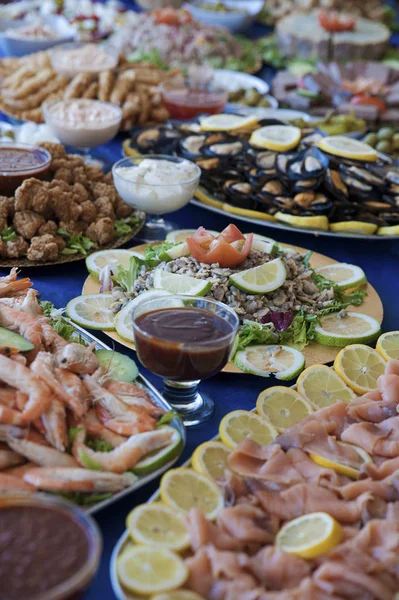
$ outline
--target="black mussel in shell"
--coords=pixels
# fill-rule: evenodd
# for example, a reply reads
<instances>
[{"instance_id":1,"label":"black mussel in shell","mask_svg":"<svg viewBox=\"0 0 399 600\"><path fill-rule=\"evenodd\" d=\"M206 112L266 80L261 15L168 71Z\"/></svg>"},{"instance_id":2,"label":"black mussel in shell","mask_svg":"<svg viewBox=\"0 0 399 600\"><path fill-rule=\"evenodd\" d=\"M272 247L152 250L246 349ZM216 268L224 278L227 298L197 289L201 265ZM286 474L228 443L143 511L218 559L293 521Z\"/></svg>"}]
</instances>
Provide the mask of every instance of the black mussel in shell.
<instances>
[{"instance_id":1,"label":"black mussel in shell","mask_svg":"<svg viewBox=\"0 0 399 600\"><path fill-rule=\"evenodd\" d=\"M256 155L255 159L255 163L258 168L265 172L276 173L276 159L277 155L273 152L266 151L264 152L260 152Z\"/></svg>"},{"instance_id":2,"label":"black mussel in shell","mask_svg":"<svg viewBox=\"0 0 399 600\"><path fill-rule=\"evenodd\" d=\"M377 215L367 211L360 210L356 215L356 220L374 224L378 226L382 226L382 220L379 215L378 217Z\"/></svg>"},{"instance_id":3,"label":"black mussel in shell","mask_svg":"<svg viewBox=\"0 0 399 600\"><path fill-rule=\"evenodd\" d=\"M354 218L358 208L356 204L348 202L335 201L333 205L332 215L334 221L340 221L351 220Z\"/></svg>"},{"instance_id":4,"label":"black mussel in shell","mask_svg":"<svg viewBox=\"0 0 399 600\"><path fill-rule=\"evenodd\" d=\"M202 148L206 141L206 135L200 135L194 134L186 137L181 140L179 144L180 154L184 157L188 159L193 159L202 157Z\"/></svg>"},{"instance_id":5,"label":"black mussel in shell","mask_svg":"<svg viewBox=\"0 0 399 600\"><path fill-rule=\"evenodd\" d=\"M224 185L223 188L227 196L230 203L237 206L244 208L253 208L254 204L254 200L252 196L252 187L250 183L242 181L231 180L227 180Z\"/></svg>"},{"instance_id":6,"label":"black mussel in shell","mask_svg":"<svg viewBox=\"0 0 399 600\"><path fill-rule=\"evenodd\" d=\"M232 139L234 140L216 142L212 143L207 142L204 146L203 149L206 154L211 156L215 156L226 159L237 156L243 151L244 147L243 142L237 139Z\"/></svg>"},{"instance_id":7,"label":"black mussel in shell","mask_svg":"<svg viewBox=\"0 0 399 600\"><path fill-rule=\"evenodd\" d=\"M273 179L266 182L262 187L259 193L264 196L272 199L278 196L284 196L286 193L286 189L280 181L276 179Z\"/></svg>"},{"instance_id":8,"label":"black mussel in shell","mask_svg":"<svg viewBox=\"0 0 399 600\"><path fill-rule=\"evenodd\" d=\"M278 196L273 199L273 205L279 209L282 210L290 210L292 209L294 204L294 200L292 197L284 196Z\"/></svg>"},{"instance_id":9,"label":"black mussel in shell","mask_svg":"<svg viewBox=\"0 0 399 600\"><path fill-rule=\"evenodd\" d=\"M299 191L297 192L304 191L313 190L317 188L318 187L320 183L320 179L316 178L312 179L308 179L298 180L295 183L294 187L294 191Z\"/></svg>"},{"instance_id":10,"label":"black mussel in shell","mask_svg":"<svg viewBox=\"0 0 399 600\"><path fill-rule=\"evenodd\" d=\"M363 182L358 180L349 173L348 174L347 166L343 165L341 168L341 178L347 187L350 193L356 196L360 196L369 195L373 190L372 186Z\"/></svg>"},{"instance_id":11,"label":"black mussel in shell","mask_svg":"<svg viewBox=\"0 0 399 600\"><path fill-rule=\"evenodd\" d=\"M302 210L308 211L311 213L325 214L330 212L333 207L333 201L324 194L323 193L305 192L306 193L295 194L294 199L295 205L299 207Z\"/></svg>"},{"instance_id":12,"label":"black mussel in shell","mask_svg":"<svg viewBox=\"0 0 399 600\"><path fill-rule=\"evenodd\" d=\"M383 188L385 184L384 179L376 174L370 171L363 167L355 166L349 166L345 169L347 175L356 179L364 184L372 186L376 188Z\"/></svg>"},{"instance_id":13,"label":"black mussel in shell","mask_svg":"<svg viewBox=\"0 0 399 600\"><path fill-rule=\"evenodd\" d=\"M287 154L281 153L277 155L275 165L277 173L282 177L287 178L288 178L288 166L290 162L294 157L295 156L291 154Z\"/></svg>"},{"instance_id":14,"label":"black mussel in shell","mask_svg":"<svg viewBox=\"0 0 399 600\"><path fill-rule=\"evenodd\" d=\"M312 178L319 177L324 173L326 168L328 167L329 161L327 156L317 148L312 148L304 153L302 164L302 172L304 176Z\"/></svg>"},{"instance_id":15,"label":"black mussel in shell","mask_svg":"<svg viewBox=\"0 0 399 600\"><path fill-rule=\"evenodd\" d=\"M212 173L210 172L216 172L220 169L221 165L220 159L217 157L211 157L209 158L202 158L196 161L196 164L201 168L202 172Z\"/></svg>"},{"instance_id":16,"label":"black mussel in shell","mask_svg":"<svg viewBox=\"0 0 399 600\"><path fill-rule=\"evenodd\" d=\"M303 136L301 140L301 144L302 144L309 147L313 146L317 146L323 137L324 137L322 133L317 132L313 132L309 134L304 136Z\"/></svg>"},{"instance_id":17,"label":"black mussel in shell","mask_svg":"<svg viewBox=\"0 0 399 600\"><path fill-rule=\"evenodd\" d=\"M368 199L362 202L362 206L369 211L373 213L379 213L382 211L388 211L392 209L392 205L389 204L389 203L374 199Z\"/></svg>"},{"instance_id":18,"label":"black mussel in shell","mask_svg":"<svg viewBox=\"0 0 399 600\"><path fill-rule=\"evenodd\" d=\"M337 200L346 201L349 195L348 189L345 183L344 183L338 170L332 169L327 169L324 179L324 186L328 192L334 196Z\"/></svg>"},{"instance_id":19,"label":"black mussel in shell","mask_svg":"<svg viewBox=\"0 0 399 600\"><path fill-rule=\"evenodd\" d=\"M386 194L382 196L383 201L384 201L390 204L391 206L399 208L399 193L398 195L394 195Z\"/></svg>"},{"instance_id":20,"label":"black mussel in shell","mask_svg":"<svg viewBox=\"0 0 399 600\"><path fill-rule=\"evenodd\" d=\"M290 180L298 180L302 179L303 175L302 172L302 159L303 158L298 155L290 161L289 162L287 166L287 174Z\"/></svg>"},{"instance_id":21,"label":"black mussel in shell","mask_svg":"<svg viewBox=\"0 0 399 600\"><path fill-rule=\"evenodd\" d=\"M399 186L399 171L390 170L386 172L385 177L385 182L388 184L392 184L396 186Z\"/></svg>"},{"instance_id":22,"label":"black mussel in shell","mask_svg":"<svg viewBox=\"0 0 399 600\"><path fill-rule=\"evenodd\" d=\"M296 194L293 199L295 204L299 206L299 207L303 209L307 209L314 202L316 195L316 193L312 191L308 191L310 192L301 192Z\"/></svg>"},{"instance_id":23,"label":"black mussel in shell","mask_svg":"<svg viewBox=\"0 0 399 600\"><path fill-rule=\"evenodd\" d=\"M254 187L262 187L266 182L270 180L272 176L267 174L263 170L255 168L253 168L249 170L247 175L248 179Z\"/></svg>"},{"instance_id":24,"label":"black mussel in shell","mask_svg":"<svg viewBox=\"0 0 399 600\"><path fill-rule=\"evenodd\" d=\"M399 212L395 211L393 212L383 212L379 214L379 216L385 224L389 226L394 225L399 225Z\"/></svg>"},{"instance_id":25,"label":"black mussel in shell","mask_svg":"<svg viewBox=\"0 0 399 600\"><path fill-rule=\"evenodd\" d=\"M132 137L131 146L136 149L141 153L156 153L169 152L173 151L177 142L181 137L181 133L173 129L163 126L150 126L152 127L140 128L133 130Z\"/></svg>"}]
</instances>

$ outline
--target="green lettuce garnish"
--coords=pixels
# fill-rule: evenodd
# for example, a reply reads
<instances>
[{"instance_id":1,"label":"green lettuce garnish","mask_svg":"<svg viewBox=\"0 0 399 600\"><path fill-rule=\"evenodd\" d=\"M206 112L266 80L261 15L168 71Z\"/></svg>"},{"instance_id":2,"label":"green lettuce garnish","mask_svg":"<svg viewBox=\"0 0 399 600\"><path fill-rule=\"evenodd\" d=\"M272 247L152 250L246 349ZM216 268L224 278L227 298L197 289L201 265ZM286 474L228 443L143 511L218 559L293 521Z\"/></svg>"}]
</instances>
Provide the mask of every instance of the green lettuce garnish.
<instances>
[{"instance_id":1,"label":"green lettuce garnish","mask_svg":"<svg viewBox=\"0 0 399 600\"><path fill-rule=\"evenodd\" d=\"M319 320L317 315L310 314L300 310L294 317L293 321L285 330L280 332L279 337L279 341L281 344L292 345L301 351L315 336L315 328Z\"/></svg>"},{"instance_id":2,"label":"green lettuce garnish","mask_svg":"<svg viewBox=\"0 0 399 600\"><path fill-rule=\"evenodd\" d=\"M144 254L144 258L145 264L147 268L154 268L162 262L168 262L171 260L170 256L165 252L178 244L166 242L163 243L156 245L151 246L151 245L146 248Z\"/></svg>"},{"instance_id":3,"label":"green lettuce garnish","mask_svg":"<svg viewBox=\"0 0 399 600\"><path fill-rule=\"evenodd\" d=\"M60 253L66 255L80 254L87 255L87 251L91 249L97 245L87 237L81 234L69 234L66 230L61 228L62 229L58 229L57 234L63 237L66 245L64 249Z\"/></svg>"},{"instance_id":4,"label":"green lettuce garnish","mask_svg":"<svg viewBox=\"0 0 399 600\"><path fill-rule=\"evenodd\" d=\"M278 334L274 331L274 327L272 323L262 324L252 321L245 321L237 334L230 358L231 359L235 356L236 352L243 350L248 346L257 344L262 345L275 344L278 340Z\"/></svg>"},{"instance_id":5,"label":"green lettuce garnish","mask_svg":"<svg viewBox=\"0 0 399 600\"><path fill-rule=\"evenodd\" d=\"M115 284L122 288L125 292L129 292L133 289L135 282L139 275L142 265L146 263L135 256L130 257L128 267L124 268L119 264L113 277Z\"/></svg>"}]
</instances>

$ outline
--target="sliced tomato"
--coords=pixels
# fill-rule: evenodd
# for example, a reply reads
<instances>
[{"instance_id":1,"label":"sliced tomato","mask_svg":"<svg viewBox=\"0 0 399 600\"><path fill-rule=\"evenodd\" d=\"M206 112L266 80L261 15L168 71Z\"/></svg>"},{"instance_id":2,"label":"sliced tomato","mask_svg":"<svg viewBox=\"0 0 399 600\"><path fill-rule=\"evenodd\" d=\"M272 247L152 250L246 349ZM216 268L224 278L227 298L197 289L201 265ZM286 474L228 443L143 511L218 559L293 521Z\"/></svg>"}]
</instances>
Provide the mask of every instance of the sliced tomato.
<instances>
[{"instance_id":1,"label":"sliced tomato","mask_svg":"<svg viewBox=\"0 0 399 600\"><path fill-rule=\"evenodd\" d=\"M192 17L189 11L184 9L176 10L170 7L163 9L159 9L152 11L152 15L155 19L156 23L169 25L172 26L180 26L192 22Z\"/></svg>"},{"instance_id":2,"label":"sliced tomato","mask_svg":"<svg viewBox=\"0 0 399 600\"><path fill-rule=\"evenodd\" d=\"M194 235L186 240L191 254L197 261L209 264L217 263L223 268L232 268L238 265L244 261L248 255L251 249L253 240L253 233L245 238L235 225L229 225L219 236L215 237L210 234L201 226Z\"/></svg>"},{"instance_id":3,"label":"sliced tomato","mask_svg":"<svg viewBox=\"0 0 399 600\"><path fill-rule=\"evenodd\" d=\"M341 15L336 11L324 9L321 9L318 16L320 25L327 31L332 32L337 32L352 31L355 27L356 23L356 19L347 15Z\"/></svg>"},{"instance_id":4,"label":"sliced tomato","mask_svg":"<svg viewBox=\"0 0 399 600\"><path fill-rule=\"evenodd\" d=\"M351 98L350 103L354 105L367 105L376 106L380 112L384 112L387 108L386 103L382 99L375 97L362 94L357 94Z\"/></svg>"}]
</instances>

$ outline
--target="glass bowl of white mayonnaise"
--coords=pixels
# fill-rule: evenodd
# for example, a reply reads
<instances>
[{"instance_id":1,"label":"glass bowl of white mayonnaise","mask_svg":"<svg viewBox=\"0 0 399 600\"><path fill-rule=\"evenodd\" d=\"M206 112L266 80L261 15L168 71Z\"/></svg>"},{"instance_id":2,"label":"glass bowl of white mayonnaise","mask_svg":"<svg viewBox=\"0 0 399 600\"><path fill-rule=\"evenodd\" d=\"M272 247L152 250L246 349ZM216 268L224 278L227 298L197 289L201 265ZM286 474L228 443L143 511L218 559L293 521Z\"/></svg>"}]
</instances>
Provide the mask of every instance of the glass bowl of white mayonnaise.
<instances>
[{"instance_id":1,"label":"glass bowl of white mayonnaise","mask_svg":"<svg viewBox=\"0 0 399 600\"><path fill-rule=\"evenodd\" d=\"M179 210L188 204L193 197L200 180L201 170L195 163L183 158L164 155L143 155L135 157L127 157L114 164L112 169L114 184L121 198L128 204L148 214L146 225L140 233L140 238L146 241L164 240L169 231L179 228L176 224L164 220L162 215Z\"/></svg>"}]
</instances>

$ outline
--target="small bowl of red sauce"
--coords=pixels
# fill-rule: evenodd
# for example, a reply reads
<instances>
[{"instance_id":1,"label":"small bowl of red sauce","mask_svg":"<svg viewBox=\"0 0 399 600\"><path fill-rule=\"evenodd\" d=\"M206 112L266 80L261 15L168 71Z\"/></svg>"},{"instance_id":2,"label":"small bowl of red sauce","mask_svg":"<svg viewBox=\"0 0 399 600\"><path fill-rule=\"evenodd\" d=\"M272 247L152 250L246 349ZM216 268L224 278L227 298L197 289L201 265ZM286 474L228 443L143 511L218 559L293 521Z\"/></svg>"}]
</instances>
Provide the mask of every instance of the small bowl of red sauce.
<instances>
[{"instance_id":1,"label":"small bowl of red sauce","mask_svg":"<svg viewBox=\"0 0 399 600\"><path fill-rule=\"evenodd\" d=\"M0 189L2 194L8 196L12 195L25 179L32 177L39 179L44 178L52 162L52 156L46 149L39 146L5 141L0 143Z\"/></svg>"},{"instance_id":2,"label":"small bowl of red sauce","mask_svg":"<svg viewBox=\"0 0 399 600\"><path fill-rule=\"evenodd\" d=\"M77 600L82 597L90 584L98 568L102 547L102 539L98 527L93 519L76 506L60 498L54 498L38 494L22 496L7 496L0 499L0 590L6 592L6 600Z\"/></svg>"},{"instance_id":3,"label":"small bowl of red sauce","mask_svg":"<svg viewBox=\"0 0 399 600\"><path fill-rule=\"evenodd\" d=\"M180 120L191 119L201 114L218 114L223 110L228 101L228 92L223 90L209 90L197 89L183 86L177 87L163 85L161 88L161 94L163 102L172 117Z\"/></svg>"}]
</instances>

